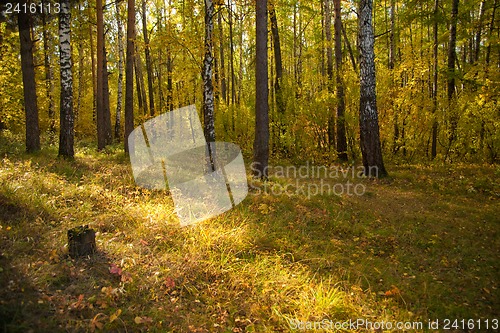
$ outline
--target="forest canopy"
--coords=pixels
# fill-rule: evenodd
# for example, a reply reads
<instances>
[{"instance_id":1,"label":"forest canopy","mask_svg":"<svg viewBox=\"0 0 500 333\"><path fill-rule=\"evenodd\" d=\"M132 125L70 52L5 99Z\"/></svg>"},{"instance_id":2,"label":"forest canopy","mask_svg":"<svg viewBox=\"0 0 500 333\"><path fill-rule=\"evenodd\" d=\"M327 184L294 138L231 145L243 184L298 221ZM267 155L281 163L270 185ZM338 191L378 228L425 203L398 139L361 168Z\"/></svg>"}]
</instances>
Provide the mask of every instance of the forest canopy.
<instances>
[{"instance_id":1,"label":"forest canopy","mask_svg":"<svg viewBox=\"0 0 500 333\"><path fill-rule=\"evenodd\" d=\"M374 1L372 11L376 76L376 89L381 148L386 157L409 162L435 159L497 162L500 148L499 74L500 56L498 1L412 1ZM134 55L129 82L133 87L132 109L135 126L154 116L182 106L196 104L201 117L205 106L203 69L206 52L206 10L204 1L184 0L91 1L68 1L70 21L72 102L76 140L101 135L99 149L114 141L124 141L125 71L128 9L133 3L134 43L130 55ZM360 52L359 1L329 1L272 0L267 3L268 21L267 52L269 124L269 146L271 157L299 158L306 156L319 161L360 159ZM29 36L32 42L33 64L40 132L48 143L55 143L60 126L61 89L60 2L17 2L3 4L0 28L0 119L2 127L16 133L25 132L26 125L18 21L19 13L28 8ZM244 151L251 152L255 128L256 86L256 65L255 2L246 0L211 1L210 61L214 106L215 133L219 139L239 143ZM100 113L95 110L104 109L101 131L98 126Z\"/></svg>"}]
</instances>

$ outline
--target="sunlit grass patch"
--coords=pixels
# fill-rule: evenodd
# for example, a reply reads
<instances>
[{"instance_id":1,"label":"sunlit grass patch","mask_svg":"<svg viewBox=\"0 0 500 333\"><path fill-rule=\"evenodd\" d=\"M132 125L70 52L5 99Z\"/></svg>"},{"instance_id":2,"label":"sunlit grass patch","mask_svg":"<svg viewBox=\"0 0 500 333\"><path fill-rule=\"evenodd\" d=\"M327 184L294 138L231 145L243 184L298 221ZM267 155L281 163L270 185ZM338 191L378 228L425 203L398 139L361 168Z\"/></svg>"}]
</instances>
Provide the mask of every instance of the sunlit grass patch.
<instances>
[{"instance_id":1,"label":"sunlit grass patch","mask_svg":"<svg viewBox=\"0 0 500 333\"><path fill-rule=\"evenodd\" d=\"M82 146L74 162L58 158L53 146L32 157L20 151L3 155L0 164L0 283L5 287L0 292L0 311L3 325L11 331L25 332L30 330L84 332L93 330L110 332L137 331L168 332L289 332L291 321L342 321L366 317L373 321L414 321L457 316L491 318L498 307L498 210L497 206L498 170L490 166L456 166L452 168L412 166L392 167L392 179L381 181L355 179L366 187L366 194L359 196L320 194L312 196L302 194L278 195L250 192L247 198L233 209L197 225L181 228L168 192L143 189L135 185L125 155L116 147L99 154L93 147ZM98 253L88 258L72 259L67 256L67 229L86 224L96 230ZM294 179L278 178L267 182L284 186Z\"/></svg>"}]
</instances>

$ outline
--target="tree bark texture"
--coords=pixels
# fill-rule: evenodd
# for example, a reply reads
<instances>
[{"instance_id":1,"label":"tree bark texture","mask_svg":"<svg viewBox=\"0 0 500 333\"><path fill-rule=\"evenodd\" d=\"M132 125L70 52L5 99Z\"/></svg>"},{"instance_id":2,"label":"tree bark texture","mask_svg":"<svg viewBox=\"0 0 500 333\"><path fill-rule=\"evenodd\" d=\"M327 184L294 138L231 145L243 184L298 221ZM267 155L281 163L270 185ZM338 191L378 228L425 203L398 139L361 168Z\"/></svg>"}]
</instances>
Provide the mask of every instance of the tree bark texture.
<instances>
[{"instance_id":1,"label":"tree bark texture","mask_svg":"<svg viewBox=\"0 0 500 333\"><path fill-rule=\"evenodd\" d=\"M360 127L360 141L363 163L365 170L365 175L373 177L382 177L387 175L383 161L380 140L376 94L376 78L374 56L374 38L372 22L372 8L373 4L372 0L361 0L359 7L359 34L358 38L359 42L360 58Z\"/></svg>"}]
</instances>

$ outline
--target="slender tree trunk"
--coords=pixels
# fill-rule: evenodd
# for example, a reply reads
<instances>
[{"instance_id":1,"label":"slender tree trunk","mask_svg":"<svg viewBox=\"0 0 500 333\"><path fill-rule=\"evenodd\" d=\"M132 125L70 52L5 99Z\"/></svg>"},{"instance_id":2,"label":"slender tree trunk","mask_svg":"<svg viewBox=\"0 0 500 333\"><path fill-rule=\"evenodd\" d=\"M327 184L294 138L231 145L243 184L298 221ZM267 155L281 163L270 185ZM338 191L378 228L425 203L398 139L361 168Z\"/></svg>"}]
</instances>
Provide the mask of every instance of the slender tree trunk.
<instances>
[{"instance_id":1,"label":"slender tree trunk","mask_svg":"<svg viewBox=\"0 0 500 333\"><path fill-rule=\"evenodd\" d=\"M395 26L395 0L391 0L390 20L391 27L390 25L389 46L389 61L388 66L391 73L391 102L393 106L394 118L394 124L393 147L393 154L397 153L399 149L399 132L400 134L399 125L399 111L394 105L394 95L395 77L394 73L395 51L395 38L394 34Z\"/></svg>"},{"instance_id":2,"label":"slender tree trunk","mask_svg":"<svg viewBox=\"0 0 500 333\"><path fill-rule=\"evenodd\" d=\"M170 49L167 49L167 106L169 111L172 111L174 106L173 99L173 61Z\"/></svg>"},{"instance_id":3,"label":"slender tree trunk","mask_svg":"<svg viewBox=\"0 0 500 333\"><path fill-rule=\"evenodd\" d=\"M123 76L124 68L123 64L124 60L123 30L120 12L121 10L120 2L116 1L115 5L116 7L117 32L118 56L118 73L117 94L116 115L115 119L114 138L116 142L120 142L121 138L121 115L123 95Z\"/></svg>"},{"instance_id":4,"label":"slender tree trunk","mask_svg":"<svg viewBox=\"0 0 500 333\"><path fill-rule=\"evenodd\" d=\"M256 0L256 104L254 154L252 169L255 176L261 178L267 178L267 174L269 154L269 125L268 102L268 67L267 44L267 0Z\"/></svg>"},{"instance_id":5,"label":"slender tree trunk","mask_svg":"<svg viewBox=\"0 0 500 333\"><path fill-rule=\"evenodd\" d=\"M327 69L327 85L329 93L333 93L333 84L334 86L333 78L333 44L331 28L331 0L325 0L324 12L325 18L325 35L326 39ZM335 120L333 107L332 107L329 102L328 107L329 111L328 112L329 116L328 121L328 141L329 146L333 148L336 146L335 139Z\"/></svg>"},{"instance_id":6,"label":"slender tree trunk","mask_svg":"<svg viewBox=\"0 0 500 333\"><path fill-rule=\"evenodd\" d=\"M106 145L112 144L113 140L113 136L111 124L111 114L110 103L109 96L110 98L109 89L109 74L107 68L108 68L107 63L107 55L106 44L104 41L103 48L104 48L103 53L103 98L104 116L104 120L106 136Z\"/></svg>"},{"instance_id":7,"label":"slender tree trunk","mask_svg":"<svg viewBox=\"0 0 500 333\"><path fill-rule=\"evenodd\" d=\"M480 4L480 12L478 22L478 26L475 39L475 40L474 61L478 62L479 58L480 48L481 44L482 28L484 16L485 8L485 1L483 0Z\"/></svg>"},{"instance_id":8,"label":"slender tree trunk","mask_svg":"<svg viewBox=\"0 0 500 333\"><path fill-rule=\"evenodd\" d=\"M43 36L44 62L45 76L45 80L46 96L48 103L49 132L52 137L55 133L55 113L53 93L54 91L53 74L53 70L51 64L51 54L49 46L49 33L46 20L47 12L42 12ZM45 0L41 2L45 8Z\"/></svg>"},{"instance_id":9,"label":"slender tree trunk","mask_svg":"<svg viewBox=\"0 0 500 333\"><path fill-rule=\"evenodd\" d=\"M136 86L136 90L138 101L138 107L141 112L141 114L145 115L148 113L144 111L144 104L145 102L142 97L143 96L142 92L141 81L139 75L138 65L137 61L137 57L139 57L137 50L137 45L135 45L134 62L134 69Z\"/></svg>"},{"instance_id":10,"label":"slender tree trunk","mask_svg":"<svg viewBox=\"0 0 500 333\"><path fill-rule=\"evenodd\" d=\"M96 114L97 108L97 87L96 62L94 42L94 31L90 22L89 24L89 34L90 48L91 64L92 80L93 98L92 107L93 105L92 113L92 117L94 124L97 120L97 116ZM88 18L90 19L92 16L91 10L91 6L89 4L88 9Z\"/></svg>"},{"instance_id":11,"label":"slender tree trunk","mask_svg":"<svg viewBox=\"0 0 500 333\"><path fill-rule=\"evenodd\" d=\"M344 25L342 23L342 33L347 47L350 58L354 71L357 72L357 66L353 50L350 42L347 35Z\"/></svg>"},{"instance_id":12,"label":"slender tree trunk","mask_svg":"<svg viewBox=\"0 0 500 333\"><path fill-rule=\"evenodd\" d=\"M103 13L103 4L102 0L96 0L97 18L97 104L97 121L98 143L98 149L101 150L106 146L111 143L111 129L109 103L109 93L107 89L107 70L105 50Z\"/></svg>"},{"instance_id":13,"label":"slender tree trunk","mask_svg":"<svg viewBox=\"0 0 500 333\"><path fill-rule=\"evenodd\" d=\"M335 22L334 21L335 39L335 53L336 71L337 83L336 87L337 91L337 148L338 158L343 161L347 161L348 158L347 153L347 142L345 124L345 101L344 86L342 66L342 50L341 29L342 25L341 18L341 4L340 0L334 0Z\"/></svg>"},{"instance_id":14,"label":"slender tree trunk","mask_svg":"<svg viewBox=\"0 0 500 333\"><path fill-rule=\"evenodd\" d=\"M279 135L277 137L276 144L281 145L279 138L286 132L284 124L285 122L285 108L283 94L281 87L281 83L283 75L283 70L280 39L277 20L274 2L276 0L272 0L269 7L269 13L271 25L271 29L273 41L274 55L276 74L275 78L274 89L276 100L277 113L278 121L278 131Z\"/></svg>"},{"instance_id":15,"label":"slender tree trunk","mask_svg":"<svg viewBox=\"0 0 500 333\"><path fill-rule=\"evenodd\" d=\"M145 54L146 66L148 85L149 103L149 107L150 115L155 116L154 94L153 85L153 78L154 80L153 74L152 63L150 53L150 44L147 27L146 3L146 0L142 0L142 15L143 31L145 47Z\"/></svg>"},{"instance_id":16,"label":"slender tree trunk","mask_svg":"<svg viewBox=\"0 0 500 333\"><path fill-rule=\"evenodd\" d=\"M144 79L144 75L142 61L141 57L140 57L138 48L137 44L135 45L136 49L135 57L136 73L136 78L140 81L136 84L138 84L138 94L140 94L140 98L142 101L143 113L145 116L148 115L148 106L147 97Z\"/></svg>"},{"instance_id":17,"label":"slender tree trunk","mask_svg":"<svg viewBox=\"0 0 500 333\"><path fill-rule=\"evenodd\" d=\"M134 127L134 103L133 88L134 74L135 32L135 0L128 0L127 4L127 46L126 53L125 86L125 119L124 142L124 148L126 153L129 153L128 138Z\"/></svg>"},{"instance_id":18,"label":"slender tree trunk","mask_svg":"<svg viewBox=\"0 0 500 333\"><path fill-rule=\"evenodd\" d=\"M454 97L455 93L455 74L456 52L456 34L457 30L456 26L457 22L459 0L452 0L452 8L449 35L448 64L447 66L448 70L448 76L447 89L448 103L450 118L450 129L448 146L446 154L445 159L447 158L452 145L456 138L456 133L458 122L458 115L453 104Z\"/></svg>"},{"instance_id":19,"label":"slender tree trunk","mask_svg":"<svg viewBox=\"0 0 500 333\"><path fill-rule=\"evenodd\" d=\"M436 115L438 106L437 100L438 88L438 42L438 22L439 0L435 0L434 6L433 21L434 19L433 26L433 80L432 91L433 107L432 111L433 115L432 138L431 149L431 158L434 159L437 154L437 146L438 124Z\"/></svg>"},{"instance_id":20,"label":"slender tree trunk","mask_svg":"<svg viewBox=\"0 0 500 333\"><path fill-rule=\"evenodd\" d=\"M34 152L40 150L40 139L39 122L37 101L34 66L33 53L33 49L34 45L30 34L31 19L30 14L22 11L18 13L18 22L20 42L20 46L21 64L24 93L24 100L26 127L26 146L27 152ZM21 2L26 5L26 0Z\"/></svg>"},{"instance_id":21,"label":"slender tree trunk","mask_svg":"<svg viewBox=\"0 0 500 333\"><path fill-rule=\"evenodd\" d=\"M221 15L222 8L220 8L217 14L219 34L219 43L220 62L219 60L220 66L220 72L221 90L222 98L226 103L227 105L228 101L227 97L226 76L225 68L224 47L224 39L223 32L222 17L222 13Z\"/></svg>"},{"instance_id":22,"label":"slender tree trunk","mask_svg":"<svg viewBox=\"0 0 500 333\"><path fill-rule=\"evenodd\" d=\"M60 124L59 147L59 156L74 158L74 126L73 103L73 84L72 71L71 48L71 23L70 0L61 0L60 4L59 23L59 43L61 87L60 104Z\"/></svg>"},{"instance_id":23,"label":"slender tree trunk","mask_svg":"<svg viewBox=\"0 0 500 333\"><path fill-rule=\"evenodd\" d=\"M491 47L491 43L495 26L495 14L498 0L495 0L492 9L493 7L489 29L488 44L486 51L486 59L485 59L487 67L486 71L487 70L490 63Z\"/></svg>"},{"instance_id":24,"label":"slender tree trunk","mask_svg":"<svg viewBox=\"0 0 500 333\"><path fill-rule=\"evenodd\" d=\"M229 30L230 56L230 62L231 88L231 103L235 105L236 95L235 79L234 64L234 52L233 29L233 16L231 0L228 0L228 4ZM234 116L233 119L233 123L232 127L234 132Z\"/></svg>"},{"instance_id":25,"label":"slender tree trunk","mask_svg":"<svg viewBox=\"0 0 500 333\"><path fill-rule=\"evenodd\" d=\"M202 76L204 85L203 98L204 131L205 137L207 143L215 142L214 110L214 94L212 78L213 66L213 28L214 4L212 0L205 0L205 51ZM212 151L210 148L210 159L212 163L212 172L214 169Z\"/></svg>"},{"instance_id":26,"label":"slender tree trunk","mask_svg":"<svg viewBox=\"0 0 500 333\"><path fill-rule=\"evenodd\" d=\"M78 51L78 87L76 108L74 111L74 127L78 126L77 125L79 116L81 112L82 98L84 91L84 76L83 78L84 70L84 49L83 28L83 21L80 13L82 13L83 9L79 3L79 12L80 16L79 23L79 28Z\"/></svg>"},{"instance_id":27,"label":"slender tree trunk","mask_svg":"<svg viewBox=\"0 0 500 333\"><path fill-rule=\"evenodd\" d=\"M376 78L374 56L374 37L372 23L372 10L373 4L372 0L360 0L359 15L359 31L360 69L360 142L366 176L382 177L387 175L383 162L379 131L377 106L376 99Z\"/></svg>"}]
</instances>

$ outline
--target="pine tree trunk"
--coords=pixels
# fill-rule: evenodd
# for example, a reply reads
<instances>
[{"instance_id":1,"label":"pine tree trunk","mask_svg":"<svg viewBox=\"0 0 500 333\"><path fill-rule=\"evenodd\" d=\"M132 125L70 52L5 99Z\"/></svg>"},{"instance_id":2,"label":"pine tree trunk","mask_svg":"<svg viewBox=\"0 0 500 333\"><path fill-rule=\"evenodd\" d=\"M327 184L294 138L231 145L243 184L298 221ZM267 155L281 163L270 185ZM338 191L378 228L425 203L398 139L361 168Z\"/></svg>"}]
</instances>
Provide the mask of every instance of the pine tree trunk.
<instances>
[{"instance_id":1,"label":"pine tree trunk","mask_svg":"<svg viewBox=\"0 0 500 333\"><path fill-rule=\"evenodd\" d=\"M125 119L124 142L124 146L125 152L129 153L128 144L128 137L134 128L134 103L133 88L134 74L135 32L135 0L128 0L127 4L127 26L126 70L125 69L126 75L125 82L126 80L125 103Z\"/></svg>"},{"instance_id":2,"label":"pine tree trunk","mask_svg":"<svg viewBox=\"0 0 500 333\"><path fill-rule=\"evenodd\" d=\"M224 49L224 39L223 32L221 8L218 12L217 14L219 34L219 43L220 62L219 60L220 65L220 69L221 91L222 99L228 104L227 92L226 81L225 62Z\"/></svg>"},{"instance_id":3,"label":"pine tree trunk","mask_svg":"<svg viewBox=\"0 0 500 333\"><path fill-rule=\"evenodd\" d=\"M376 94L376 78L374 56L374 37L372 23L372 8L373 4L372 0L361 0L359 7L359 34L360 68L360 142L365 174L372 177L382 177L387 175L383 161L380 140Z\"/></svg>"},{"instance_id":4,"label":"pine tree trunk","mask_svg":"<svg viewBox=\"0 0 500 333\"><path fill-rule=\"evenodd\" d=\"M123 64L124 60L123 32L120 11L121 7L118 1L115 3L116 7L117 33L118 55L118 75L117 94L116 115L115 120L114 137L115 141L120 142L121 138L121 114L123 95L123 74L124 68Z\"/></svg>"},{"instance_id":5,"label":"pine tree trunk","mask_svg":"<svg viewBox=\"0 0 500 333\"><path fill-rule=\"evenodd\" d=\"M53 74L53 70L51 64L51 60L49 44L49 33L46 20L47 12L43 12L41 16L42 17L43 33L44 64L45 74L45 80L46 96L48 103L49 132L51 137L55 134L55 113L53 93L54 91ZM41 2L45 7L45 0Z\"/></svg>"},{"instance_id":6,"label":"pine tree trunk","mask_svg":"<svg viewBox=\"0 0 500 333\"><path fill-rule=\"evenodd\" d=\"M40 150L40 139L39 122L34 68L33 51L34 44L31 38L30 27L31 18L29 13L24 13L22 10L18 15L18 22L20 42L21 67L23 84L26 127L26 146L27 152L34 152ZM21 4L26 4L26 0L23 0Z\"/></svg>"},{"instance_id":7,"label":"pine tree trunk","mask_svg":"<svg viewBox=\"0 0 500 333\"><path fill-rule=\"evenodd\" d=\"M333 95L333 84L334 86L333 77L333 44L331 28L331 0L325 0L324 12L325 18L325 32L326 44L327 66L327 85L329 93ZM335 132L335 120L333 107L328 102L328 112L329 116L328 121L328 143L329 147L334 148L336 147Z\"/></svg>"},{"instance_id":8,"label":"pine tree trunk","mask_svg":"<svg viewBox=\"0 0 500 333\"><path fill-rule=\"evenodd\" d=\"M342 66L342 47L341 32L342 28L341 17L341 5L340 0L334 0L334 5L335 19L334 23L335 37L335 53L336 71L337 83L336 87L337 91L337 150L338 158L342 161L347 161L347 142L345 124L345 101L344 86Z\"/></svg>"},{"instance_id":9,"label":"pine tree trunk","mask_svg":"<svg viewBox=\"0 0 500 333\"><path fill-rule=\"evenodd\" d=\"M97 20L97 97L96 105L97 107L97 121L98 143L98 149L101 150L112 142L109 103L109 93L108 88L106 56L104 34L103 9L103 4L102 0L96 0Z\"/></svg>"},{"instance_id":10,"label":"pine tree trunk","mask_svg":"<svg viewBox=\"0 0 500 333\"><path fill-rule=\"evenodd\" d=\"M145 55L147 76L148 84L149 106L150 115L153 117L155 114L154 93L153 86L153 71L151 58L150 53L150 43L147 28L146 2L146 0L142 0L142 15L143 31L145 47Z\"/></svg>"},{"instance_id":11,"label":"pine tree trunk","mask_svg":"<svg viewBox=\"0 0 500 333\"><path fill-rule=\"evenodd\" d=\"M458 122L458 115L455 106L453 105L455 92L455 74L456 52L456 40L457 26L456 28L457 21L459 0L452 0L452 8L449 34L448 65L447 63L448 74L447 91L448 103L450 118L450 128L447 151L445 157L445 161L449 154L452 145L456 138L456 133Z\"/></svg>"},{"instance_id":12,"label":"pine tree trunk","mask_svg":"<svg viewBox=\"0 0 500 333\"><path fill-rule=\"evenodd\" d=\"M438 88L438 42L438 22L439 0L435 0L434 7L433 18L434 22L433 23L433 78L432 93L433 107L432 111L433 115L432 138L431 149L431 158L434 159L437 154L437 146L438 124L436 115L438 106L437 100Z\"/></svg>"},{"instance_id":13,"label":"pine tree trunk","mask_svg":"<svg viewBox=\"0 0 500 333\"><path fill-rule=\"evenodd\" d=\"M60 103L60 124L59 147L59 156L74 158L74 126L73 103L73 84L72 71L71 48L71 23L70 0L60 0L59 27L59 43L61 88Z\"/></svg>"},{"instance_id":14,"label":"pine tree trunk","mask_svg":"<svg viewBox=\"0 0 500 333\"><path fill-rule=\"evenodd\" d=\"M232 20L233 14L232 10L231 0L228 0L228 4L229 30L230 56L230 62L231 88L231 104L235 105L236 93L235 79L234 64L234 52L233 29L233 18ZM232 127L234 132L235 123L234 125L234 116L233 118Z\"/></svg>"},{"instance_id":15,"label":"pine tree trunk","mask_svg":"<svg viewBox=\"0 0 500 333\"><path fill-rule=\"evenodd\" d=\"M274 87L275 96L276 100L278 132L276 145L282 146L282 143L280 143L280 137L286 133L285 126L285 108L283 94L281 87L281 83L283 75L283 70L280 39L277 20L274 2L276 0L272 0L272 1L269 7L269 13L271 26L271 30L273 43L275 66L276 73Z\"/></svg>"},{"instance_id":16,"label":"pine tree trunk","mask_svg":"<svg viewBox=\"0 0 500 333\"><path fill-rule=\"evenodd\" d=\"M269 154L269 125L268 102L268 66L267 43L267 0L256 0L256 103L255 130L254 153L254 161L252 167L254 176L261 178L267 178L267 173Z\"/></svg>"},{"instance_id":17,"label":"pine tree trunk","mask_svg":"<svg viewBox=\"0 0 500 333\"><path fill-rule=\"evenodd\" d=\"M74 127L77 127L78 119L80 115L82 107L81 108L82 102L82 97L85 89L84 84L84 59L85 61L84 54L84 48L83 29L83 20L80 15L79 22L79 35L80 37L78 41L78 88L76 108L74 111ZM83 9L79 3L79 13L81 13Z\"/></svg>"},{"instance_id":18,"label":"pine tree trunk","mask_svg":"<svg viewBox=\"0 0 500 333\"><path fill-rule=\"evenodd\" d=\"M357 66L353 50L352 51L352 47L347 35L344 25L342 23L342 33L346 44L351 61L354 71L357 72Z\"/></svg>"},{"instance_id":19,"label":"pine tree trunk","mask_svg":"<svg viewBox=\"0 0 500 333\"><path fill-rule=\"evenodd\" d=\"M141 56L140 58L138 47L136 43L135 48L135 60L136 76L138 93L140 100L139 106L140 108L142 104L143 112L143 113L146 117L148 115L148 111L147 96L145 87L144 76L142 61Z\"/></svg>"}]
</instances>

